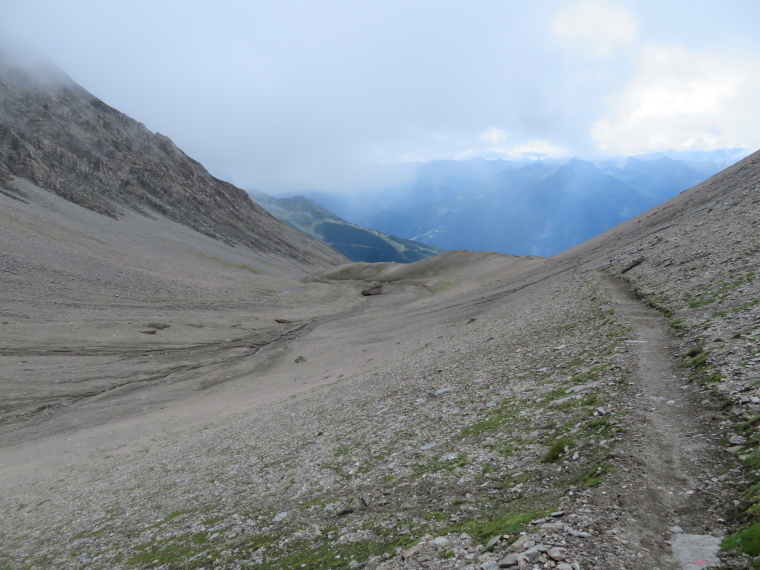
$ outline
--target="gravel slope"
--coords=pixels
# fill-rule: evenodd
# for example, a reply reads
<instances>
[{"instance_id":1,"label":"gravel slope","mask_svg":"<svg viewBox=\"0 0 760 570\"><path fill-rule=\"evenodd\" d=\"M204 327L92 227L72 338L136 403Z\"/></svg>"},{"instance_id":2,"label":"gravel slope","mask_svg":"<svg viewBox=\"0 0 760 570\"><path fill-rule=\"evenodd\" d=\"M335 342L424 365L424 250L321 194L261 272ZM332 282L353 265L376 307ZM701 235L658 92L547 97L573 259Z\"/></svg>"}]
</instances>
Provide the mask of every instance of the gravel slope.
<instances>
[{"instance_id":1,"label":"gravel slope","mask_svg":"<svg viewBox=\"0 0 760 570\"><path fill-rule=\"evenodd\" d=\"M20 361L19 351L31 346L85 343L121 331L154 306L173 327L135 338L162 348L209 345L239 324L243 327L307 324L283 344L217 366L227 381L201 391L181 382L150 405L76 428L77 410L54 416L74 418L60 435L46 421L20 439L6 439L0 451L0 561L8 567L405 568L682 568L665 541L678 542L680 534L721 536L740 527L746 489L755 481L750 462L757 441L749 418L758 414L758 282L760 157L754 155L710 181L584 245L545 261L473 255L471 273L456 260L386 283L383 296L363 298L358 293L367 283L347 280L306 284L280 276L246 293L246 280L230 269L198 295L182 272L156 270L155 279L177 279L174 302L129 299L112 324L104 297L97 335L66 337L72 322L90 322L87 305L70 308L60 327L43 325L60 307L45 287L6 297L7 342L17 350L4 363ZM202 317L216 324L199 337L168 336ZM44 375L43 363L28 359L21 371L30 382ZM105 363L103 369L130 370L130 364ZM154 391L133 393L151 403ZM737 567L750 564L742 558L729 562ZM90 237L77 250L90 251Z\"/></svg>"}]
</instances>

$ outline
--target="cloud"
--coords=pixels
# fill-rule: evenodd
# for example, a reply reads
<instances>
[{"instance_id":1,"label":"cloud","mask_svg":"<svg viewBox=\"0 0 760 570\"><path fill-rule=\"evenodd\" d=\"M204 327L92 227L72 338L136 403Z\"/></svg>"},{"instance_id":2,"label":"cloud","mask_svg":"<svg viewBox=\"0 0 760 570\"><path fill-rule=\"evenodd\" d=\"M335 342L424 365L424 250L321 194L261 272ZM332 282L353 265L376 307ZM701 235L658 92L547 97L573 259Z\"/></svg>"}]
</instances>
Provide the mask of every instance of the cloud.
<instances>
[{"instance_id":1,"label":"cloud","mask_svg":"<svg viewBox=\"0 0 760 570\"><path fill-rule=\"evenodd\" d=\"M760 122L754 110L755 102L760 99L760 60L738 59L734 56L689 52L679 47L651 43L639 55L635 71L623 90L611 98L611 102L603 117L591 126L592 137L602 151L628 154L658 150L695 148L708 149L749 145L756 140Z\"/></svg>"},{"instance_id":2,"label":"cloud","mask_svg":"<svg viewBox=\"0 0 760 570\"><path fill-rule=\"evenodd\" d=\"M579 49L594 57L609 57L621 49L630 47L638 39L639 29L636 17L631 11L613 2L597 0L588 0L570 5L555 15L551 22L551 30L556 40L562 43Z\"/></svg>"},{"instance_id":3,"label":"cloud","mask_svg":"<svg viewBox=\"0 0 760 570\"><path fill-rule=\"evenodd\" d=\"M273 192L338 189L360 191L383 186L381 163L480 156L501 157L570 154L588 157L602 147L611 150L653 146L656 140L679 147L707 133L719 140L760 141L760 129L750 102L758 93L751 80L760 68L748 55L760 52L757 0L694 4L687 11L677 0L545 0L535 3L494 0L386 0L382 2L282 0L276 2L140 0L104 2L100 0L26 0L0 3L0 38L15 33L48 54L69 76L103 101L166 135L217 176L243 187ZM649 47L671 42L689 60L701 50L727 63L731 81L711 67L702 75L698 60L687 74L676 56L661 53L661 64ZM686 106L704 118L712 107L722 109L712 122L712 129L694 128L694 115L677 114ZM737 42L734 58L717 55L727 42Z\"/></svg>"}]
</instances>

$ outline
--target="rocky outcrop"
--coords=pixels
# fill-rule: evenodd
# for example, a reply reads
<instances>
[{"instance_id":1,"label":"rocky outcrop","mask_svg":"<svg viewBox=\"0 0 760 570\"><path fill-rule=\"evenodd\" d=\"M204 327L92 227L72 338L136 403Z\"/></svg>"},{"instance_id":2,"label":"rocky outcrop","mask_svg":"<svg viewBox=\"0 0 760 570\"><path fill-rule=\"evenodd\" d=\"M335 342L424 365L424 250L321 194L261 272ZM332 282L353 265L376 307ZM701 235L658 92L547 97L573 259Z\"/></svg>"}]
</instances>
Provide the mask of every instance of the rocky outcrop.
<instances>
[{"instance_id":1,"label":"rocky outcrop","mask_svg":"<svg viewBox=\"0 0 760 570\"><path fill-rule=\"evenodd\" d=\"M156 213L228 244L239 244L258 251L290 258L309 265L328 266L345 260L340 254L282 224L253 202L245 191L210 175L202 165L185 154L166 136L152 132L143 125L97 99L58 70L30 71L15 66L0 55L0 180L18 176L83 207L117 219L125 207L149 215Z\"/></svg>"}]
</instances>

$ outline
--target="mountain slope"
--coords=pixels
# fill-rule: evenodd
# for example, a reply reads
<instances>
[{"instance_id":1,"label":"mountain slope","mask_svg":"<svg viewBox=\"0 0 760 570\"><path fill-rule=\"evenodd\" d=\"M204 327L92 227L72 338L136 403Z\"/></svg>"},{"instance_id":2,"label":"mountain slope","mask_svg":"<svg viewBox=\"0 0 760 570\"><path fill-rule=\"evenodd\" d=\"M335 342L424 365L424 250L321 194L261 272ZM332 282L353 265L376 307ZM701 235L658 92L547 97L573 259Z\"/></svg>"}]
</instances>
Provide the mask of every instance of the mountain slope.
<instances>
[{"instance_id":1,"label":"mountain slope","mask_svg":"<svg viewBox=\"0 0 760 570\"><path fill-rule=\"evenodd\" d=\"M324 242L353 261L362 262L385 262L410 263L440 254L444 250L411 240L407 240L349 223L335 215L315 202L303 196L297 196L289 198L276 198L260 192L250 192L256 202L281 221L316 239Z\"/></svg>"},{"instance_id":2,"label":"mountain slope","mask_svg":"<svg viewBox=\"0 0 760 570\"><path fill-rule=\"evenodd\" d=\"M260 252L283 256L308 265L326 266L344 260L341 256L318 242L310 240L280 223L256 205L244 191L211 176L201 165L184 154L168 137L150 132L145 126L105 104L76 84L57 69L45 68L32 71L18 67L0 53L0 180L13 175L27 180L81 206L117 219L125 208L149 215L156 213L192 228L203 234L230 244L239 244Z\"/></svg>"}]
</instances>

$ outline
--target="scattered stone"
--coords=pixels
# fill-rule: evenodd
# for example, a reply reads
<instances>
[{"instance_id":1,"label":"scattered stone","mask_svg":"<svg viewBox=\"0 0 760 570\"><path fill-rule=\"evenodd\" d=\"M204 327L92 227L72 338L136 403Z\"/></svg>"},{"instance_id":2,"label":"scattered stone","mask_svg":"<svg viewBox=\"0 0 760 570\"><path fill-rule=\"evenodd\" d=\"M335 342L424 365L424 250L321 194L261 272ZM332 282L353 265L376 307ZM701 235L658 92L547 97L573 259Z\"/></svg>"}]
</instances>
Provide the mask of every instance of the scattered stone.
<instances>
[{"instance_id":1,"label":"scattered stone","mask_svg":"<svg viewBox=\"0 0 760 570\"><path fill-rule=\"evenodd\" d=\"M298 356L295 360L294 362L297 363L301 363L306 361L306 358L302 356Z\"/></svg>"},{"instance_id":2,"label":"scattered stone","mask_svg":"<svg viewBox=\"0 0 760 570\"><path fill-rule=\"evenodd\" d=\"M517 566L518 562L518 553L510 553L498 563L501 568L507 568Z\"/></svg>"},{"instance_id":3,"label":"scattered stone","mask_svg":"<svg viewBox=\"0 0 760 570\"><path fill-rule=\"evenodd\" d=\"M361 296L372 296L381 294L383 290L384 286L383 284L378 284L376 285L372 285L365 288L361 291Z\"/></svg>"},{"instance_id":4,"label":"scattered stone","mask_svg":"<svg viewBox=\"0 0 760 570\"><path fill-rule=\"evenodd\" d=\"M562 547L553 547L548 549L547 553L549 557L556 561L564 561L567 557L567 549Z\"/></svg>"}]
</instances>

